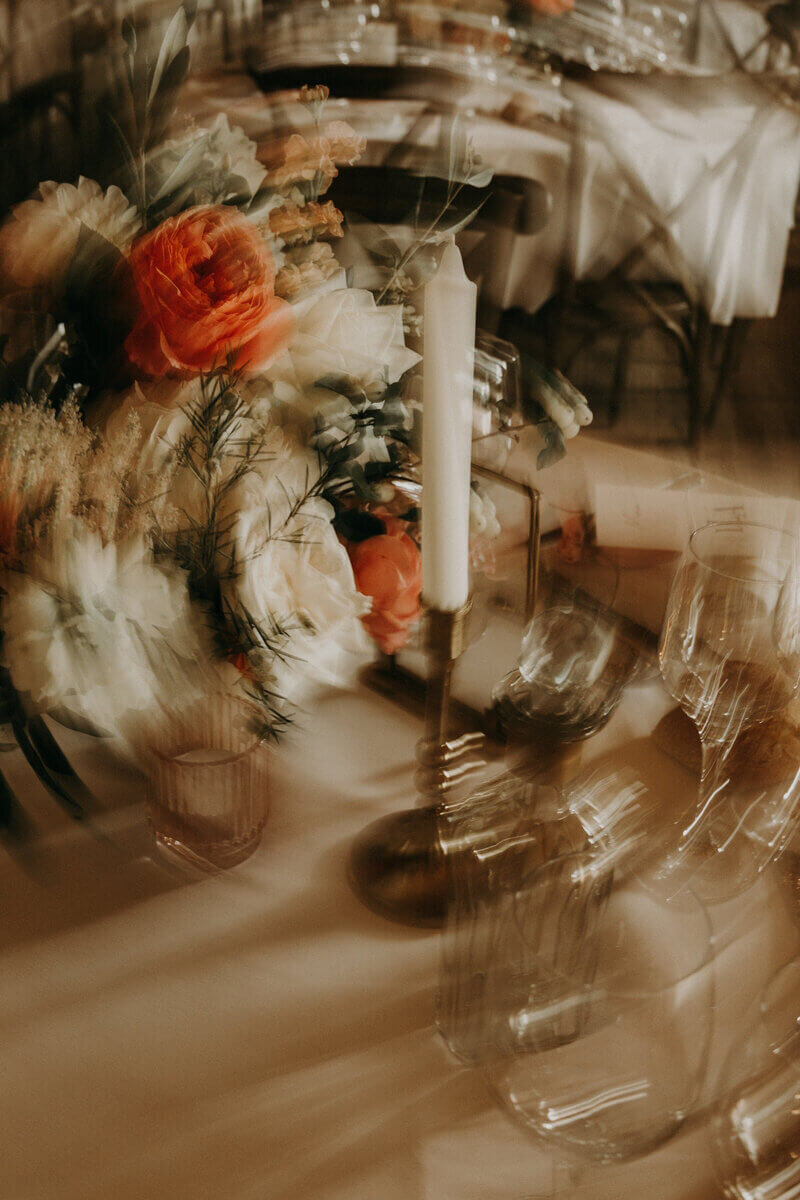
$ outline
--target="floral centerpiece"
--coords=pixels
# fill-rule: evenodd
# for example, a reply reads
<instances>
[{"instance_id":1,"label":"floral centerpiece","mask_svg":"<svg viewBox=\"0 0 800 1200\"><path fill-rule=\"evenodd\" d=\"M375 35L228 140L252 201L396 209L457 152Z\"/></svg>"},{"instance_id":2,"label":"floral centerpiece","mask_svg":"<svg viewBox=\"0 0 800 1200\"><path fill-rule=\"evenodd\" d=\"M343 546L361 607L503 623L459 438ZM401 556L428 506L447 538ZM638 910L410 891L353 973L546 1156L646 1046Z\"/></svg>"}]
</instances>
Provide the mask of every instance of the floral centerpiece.
<instances>
[{"instance_id":1,"label":"floral centerpiece","mask_svg":"<svg viewBox=\"0 0 800 1200\"><path fill-rule=\"evenodd\" d=\"M123 23L122 82L104 101L116 151L104 182L42 183L35 196L14 208L0 232L0 568L2 655L12 685L29 708L127 735L143 717L216 686L240 688L258 708L265 736L278 734L314 683L339 678L344 658L370 635L389 653L401 647L420 609L421 569L416 533L416 501L399 486L411 466L417 414L407 385L420 356L405 341L419 326L412 300L436 242L457 228L451 204L466 182L485 187L489 179L464 140L451 143L448 203L431 217L422 205L416 237L401 251L384 236L367 239L378 273L374 289L351 288L333 249L343 232L342 215L324 195L339 169L356 161L364 144L344 122L325 120L325 89L305 88L292 99L306 111L306 126L259 149L222 116L208 129L174 127L175 98L189 67L189 19L179 9L156 55L150 55L129 22ZM475 499L484 538L492 514Z\"/></svg>"}]
</instances>

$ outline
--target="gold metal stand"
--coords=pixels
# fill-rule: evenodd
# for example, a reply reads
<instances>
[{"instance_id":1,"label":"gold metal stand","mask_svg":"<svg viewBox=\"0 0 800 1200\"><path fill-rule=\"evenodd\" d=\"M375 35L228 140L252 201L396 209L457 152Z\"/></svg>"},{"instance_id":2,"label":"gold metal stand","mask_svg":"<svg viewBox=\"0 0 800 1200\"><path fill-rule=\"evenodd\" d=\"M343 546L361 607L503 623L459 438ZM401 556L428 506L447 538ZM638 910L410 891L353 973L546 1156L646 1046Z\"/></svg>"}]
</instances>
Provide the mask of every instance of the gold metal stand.
<instances>
[{"instance_id":1,"label":"gold metal stand","mask_svg":"<svg viewBox=\"0 0 800 1200\"><path fill-rule=\"evenodd\" d=\"M484 765L482 754L485 738L478 730L450 737L450 685L455 662L466 647L465 629L470 604L452 612L429 608L425 620L425 637L429 668L426 690L425 734L417 746L418 767L414 778L419 794L418 807L376 820L359 835L352 848L348 873L354 891L369 908L388 918L406 924L436 927L442 924L447 913L448 875L439 827L438 810L452 792Z\"/></svg>"}]
</instances>

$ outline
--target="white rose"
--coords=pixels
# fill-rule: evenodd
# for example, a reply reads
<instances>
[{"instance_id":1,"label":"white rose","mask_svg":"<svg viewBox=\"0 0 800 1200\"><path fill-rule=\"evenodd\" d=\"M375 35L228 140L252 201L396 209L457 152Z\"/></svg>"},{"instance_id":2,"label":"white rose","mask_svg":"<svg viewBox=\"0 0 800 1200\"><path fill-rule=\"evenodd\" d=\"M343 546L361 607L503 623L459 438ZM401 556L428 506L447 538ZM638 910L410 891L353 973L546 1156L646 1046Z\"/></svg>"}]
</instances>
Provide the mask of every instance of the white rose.
<instances>
[{"instance_id":1,"label":"white rose","mask_svg":"<svg viewBox=\"0 0 800 1200\"><path fill-rule=\"evenodd\" d=\"M308 311L297 314L296 334L287 354L291 361L294 376L300 387L307 387L329 374L351 376L366 385L373 382L376 375L382 375L388 384L395 382L419 360L420 356L406 347L402 320L403 310L401 305L378 306L371 292L360 289L341 289L321 296ZM286 374L285 363L278 371Z\"/></svg>"},{"instance_id":2,"label":"white rose","mask_svg":"<svg viewBox=\"0 0 800 1200\"><path fill-rule=\"evenodd\" d=\"M220 112L209 132L209 147L213 154L220 159L225 170L230 174L245 179L252 197L256 195L266 174L266 170L258 160L256 144L247 137L242 128L238 126L230 127L226 114Z\"/></svg>"},{"instance_id":3,"label":"white rose","mask_svg":"<svg viewBox=\"0 0 800 1200\"><path fill-rule=\"evenodd\" d=\"M44 712L62 707L100 728L125 733L131 722L186 693L192 680L201 685L200 670L208 661L205 632L190 603L184 574L176 567L155 564L142 539L104 546L96 533L75 520L55 538L49 549L29 564L28 574L8 574L2 609L4 633L3 656L17 690L30 694L33 703Z\"/></svg>"},{"instance_id":4,"label":"white rose","mask_svg":"<svg viewBox=\"0 0 800 1200\"><path fill-rule=\"evenodd\" d=\"M292 704L301 703L316 684L336 684L347 670L347 653L363 649L366 642L359 619L369 608L369 601L357 591L348 555L331 526L332 508L318 497L307 501L288 525L280 525L282 515L271 507L254 505L240 508L235 532L238 573L227 598L267 625L271 616L290 628L286 662L276 658L271 667L277 691Z\"/></svg>"},{"instance_id":5,"label":"white rose","mask_svg":"<svg viewBox=\"0 0 800 1200\"><path fill-rule=\"evenodd\" d=\"M266 174L266 170L258 160L256 146L238 125L230 128L226 114L220 113L210 128L193 128L188 135L166 141L157 152L157 166L169 183L170 191L176 191L194 182L204 154L209 154L214 161L214 167L227 176L237 176L245 181L251 197L255 196Z\"/></svg>"}]
</instances>

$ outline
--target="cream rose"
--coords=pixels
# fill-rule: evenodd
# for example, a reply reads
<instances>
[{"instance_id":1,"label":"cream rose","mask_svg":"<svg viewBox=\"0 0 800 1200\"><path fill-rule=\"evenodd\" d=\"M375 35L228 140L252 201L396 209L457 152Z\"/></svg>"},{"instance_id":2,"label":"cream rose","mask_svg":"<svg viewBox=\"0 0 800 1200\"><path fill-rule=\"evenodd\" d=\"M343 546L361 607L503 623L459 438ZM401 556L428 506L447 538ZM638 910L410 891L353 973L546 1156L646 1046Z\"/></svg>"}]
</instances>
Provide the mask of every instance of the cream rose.
<instances>
[{"instance_id":1,"label":"cream rose","mask_svg":"<svg viewBox=\"0 0 800 1200\"><path fill-rule=\"evenodd\" d=\"M350 376L370 388L379 377L387 383L394 383L419 360L420 356L406 347L402 319L403 310L401 305L378 306L371 292L360 289L342 289L322 295L307 311L298 312L295 337L287 355L279 362L271 376L277 379L286 378L290 369L294 381L301 388L310 386L326 375Z\"/></svg>"},{"instance_id":2,"label":"cream rose","mask_svg":"<svg viewBox=\"0 0 800 1200\"><path fill-rule=\"evenodd\" d=\"M0 232L0 285L5 290L42 288L49 292L57 292L62 288L83 225L98 233L122 251L127 251L140 229L139 213L119 188L113 186L104 192L96 181L81 177L77 186L49 181L39 184L39 196L15 206Z\"/></svg>"}]
</instances>

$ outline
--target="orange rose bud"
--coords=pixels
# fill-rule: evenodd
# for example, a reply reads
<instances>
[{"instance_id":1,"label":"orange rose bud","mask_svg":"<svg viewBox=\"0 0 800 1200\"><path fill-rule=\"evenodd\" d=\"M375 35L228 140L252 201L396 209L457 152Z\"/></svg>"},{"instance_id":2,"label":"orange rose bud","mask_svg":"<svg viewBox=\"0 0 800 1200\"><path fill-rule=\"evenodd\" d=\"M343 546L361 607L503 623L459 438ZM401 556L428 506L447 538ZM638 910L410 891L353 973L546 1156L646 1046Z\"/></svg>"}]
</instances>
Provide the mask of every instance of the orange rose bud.
<instances>
[{"instance_id":1,"label":"orange rose bud","mask_svg":"<svg viewBox=\"0 0 800 1200\"><path fill-rule=\"evenodd\" d=\"M372 611L361 619L365 627L385 654L394 654L406 644L410 624L421 616L420 597L422 585L422 566L419 548L404 530L404 521L392 518L386 520L387 532L348 546L357 589L373 599Z\"/></svg>"}]
</instances>

